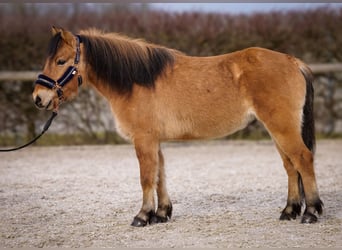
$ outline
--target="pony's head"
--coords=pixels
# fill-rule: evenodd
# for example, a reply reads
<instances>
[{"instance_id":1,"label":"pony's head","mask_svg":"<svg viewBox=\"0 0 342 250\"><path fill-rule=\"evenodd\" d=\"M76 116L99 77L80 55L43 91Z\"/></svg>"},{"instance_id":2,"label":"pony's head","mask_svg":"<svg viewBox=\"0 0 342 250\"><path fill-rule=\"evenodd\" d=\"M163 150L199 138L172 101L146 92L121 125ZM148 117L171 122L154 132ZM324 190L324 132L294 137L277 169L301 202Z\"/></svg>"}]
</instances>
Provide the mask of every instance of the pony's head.
<instances>
[{"instance_id":1,"label":"pony's head","mask_svg":"<svg viewBox=\"0 0 342 250\"><path fill-rule=\"evenodd\" d=\"M52 37L49 44L48 55L43 69L43 73L39 75L34 88L33 94L33 100L38 108L50 110L53 109L57 109L61 102L70 100L77 96L79 86L82 82L81 73L84 67L83 63L80 59L81 50L80 45L80 37L74 35L70 32L59 28L52 27Z\"/></svg>"}]
</instances>

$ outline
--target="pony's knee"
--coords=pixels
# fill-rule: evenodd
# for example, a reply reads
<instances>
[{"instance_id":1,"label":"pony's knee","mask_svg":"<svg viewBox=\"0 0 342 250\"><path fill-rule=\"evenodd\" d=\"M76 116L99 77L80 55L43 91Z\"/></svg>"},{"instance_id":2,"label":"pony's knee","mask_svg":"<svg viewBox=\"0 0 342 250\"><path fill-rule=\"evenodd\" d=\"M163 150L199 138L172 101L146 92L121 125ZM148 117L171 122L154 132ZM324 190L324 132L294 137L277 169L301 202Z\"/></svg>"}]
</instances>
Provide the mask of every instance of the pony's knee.
<instances>
[{"instance_id":1,"label":"pony's knee","mask_svg":"<svg viewBox=\"0 0 342 250\"><path fill-rule=\"evenodd\" d=\"M158 170L155 162L154 162L148 161L150 162L140 162L140 179L141 185L143 188L144 189L149 189L151 188L155 190L157 186L157 182L158 178L157 176Z\"/></svg>"},{"instance_id":2,"label":"pony's knee","mask_svg":"<svg viewBox=\"0 0 342 250\"><path fill-rule=\"evenodd\" d=\"M150 148L138 145L135 145L136 153L139 162L140 172L140 178L141 184L143 187L152 188L156 188L156 185L158 173L158 155L156 154L156 150L150 149Z\"/></svg>"}]
</instances>

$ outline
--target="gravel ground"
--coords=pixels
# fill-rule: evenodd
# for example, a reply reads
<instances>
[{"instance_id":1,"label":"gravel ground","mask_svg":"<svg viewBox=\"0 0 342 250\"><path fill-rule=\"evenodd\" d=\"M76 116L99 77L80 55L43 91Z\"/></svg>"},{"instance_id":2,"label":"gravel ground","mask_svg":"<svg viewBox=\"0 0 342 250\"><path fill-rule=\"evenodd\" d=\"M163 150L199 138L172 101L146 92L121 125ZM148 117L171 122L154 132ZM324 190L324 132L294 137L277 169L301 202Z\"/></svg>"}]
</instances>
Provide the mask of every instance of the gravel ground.
<instances>
[{"instance_id":1,"label":"gravel ground","mask_svg":"<svg viewBox=\"0 0 342 250\"><path fill-rule=\"evenodd\" d=\"M246 141L213 141L190 143L170 143L162 145L166 163L168 187L173 204L173 217L168 223L152 225L142 228L135 228L130 226L131 221L141 207L141 196L138 165L132 145L109 146L33 147L18 152L0 154L0 247L163 247L338 247L342 247L342 140L318 140L316 159L316 171L321 197L325 205L325 210L318 223L310 225L302 225L299 219L292 221L278 221L280 213L286 202L287 190L287 177L279 156L271 141L250 142Z\"/></svg>"}]
</instances>

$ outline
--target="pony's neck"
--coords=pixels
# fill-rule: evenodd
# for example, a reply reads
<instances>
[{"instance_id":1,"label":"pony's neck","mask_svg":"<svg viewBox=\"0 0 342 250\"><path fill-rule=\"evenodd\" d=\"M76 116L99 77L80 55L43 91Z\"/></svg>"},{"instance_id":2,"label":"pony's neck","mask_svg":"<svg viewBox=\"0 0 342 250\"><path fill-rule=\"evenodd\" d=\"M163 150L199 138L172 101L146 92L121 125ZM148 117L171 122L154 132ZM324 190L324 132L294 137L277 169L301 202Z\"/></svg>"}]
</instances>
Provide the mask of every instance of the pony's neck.
<instances>
[{"instance_id":1,"label":"pony's neck","mask_svg":"<svg viewBox=\"0 0 342 250\"><path fill-rule=\"evenodd\" d=\"M95 30L88 30L80 33L82 38L84 54L86 63L89 70L93 72L92 79L93 83L107 85L102 87L98 86L98 89L102 88L105 91L109 89L119 93L128 93L132 91L134 83L149 88L153 88L156 80L165 70L169 66L173 65L175 58L175 51L159 46L147 43L141 40L134 40L114 33L106 34L101 33Z\"/></svg>"}]
</instances>

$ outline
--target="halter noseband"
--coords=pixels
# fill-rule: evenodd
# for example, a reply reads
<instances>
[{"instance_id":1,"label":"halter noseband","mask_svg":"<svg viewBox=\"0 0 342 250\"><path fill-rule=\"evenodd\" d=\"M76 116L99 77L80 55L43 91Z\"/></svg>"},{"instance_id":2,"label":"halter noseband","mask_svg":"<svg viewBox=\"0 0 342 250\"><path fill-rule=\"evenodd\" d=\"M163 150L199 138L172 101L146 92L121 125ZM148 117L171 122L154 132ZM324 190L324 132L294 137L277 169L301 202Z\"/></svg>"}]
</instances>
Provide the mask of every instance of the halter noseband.
<instances>
[{"instance_id":1,"label":"halter noseband","mask_svg":"<svg viewBox=\"0 0 342 250\"><path fill-rule=\"evenodd\" d=\"M73 66L69 66L62 76L56 81L47 76L43 74L39 74L37 79L35 83L56 91L59 99L62 100L64 99L63 92L63 87L69 82L70 82L77 73L78 72L76 66L79 63L80 59L80 47L81 39L79 35L75 35L76 41L76 53ZM78 85L79 87L82 83L82 78L79 74L78 77Z\"/></svg>"}]
</instances>

